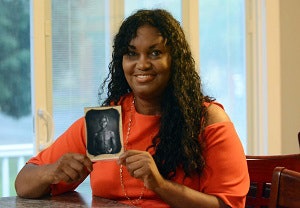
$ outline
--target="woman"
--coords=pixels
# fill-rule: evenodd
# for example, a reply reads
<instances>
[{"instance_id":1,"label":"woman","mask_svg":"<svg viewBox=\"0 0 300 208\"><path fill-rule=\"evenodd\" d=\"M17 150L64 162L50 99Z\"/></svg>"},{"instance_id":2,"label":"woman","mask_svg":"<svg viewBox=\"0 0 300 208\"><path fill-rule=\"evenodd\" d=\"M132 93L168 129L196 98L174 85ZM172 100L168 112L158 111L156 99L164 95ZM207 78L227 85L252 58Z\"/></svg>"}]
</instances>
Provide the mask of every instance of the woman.
<instances>
[{"instance_id":1,"label":"woman","mask_svg":"<svg viewBox=\"0 0 300 208\"><path fill-rule=\"evenodd\" d=\"M84 118L78 120L50 147L29 160L25 166L18 175L15 182L17 194L22 197L36 198L48 194L58 194L75 189L90 173L93 195L104 197L144 207L244 207L245 197L249 188L249 180L245 156L240 142L232 123L220 104L216 103L209 97L203 95L199 77L197 73L190 49L179 23L166 10L140 10L126 19L122 24L118 33L115 38L109 76L103 86L108 82L108 94L102 105L122 105L123 140L125 152L121 155L117 163L113 161L99 161L92 164L89 158L85 156L86 144Z\"/></svg>"}]
</instances>

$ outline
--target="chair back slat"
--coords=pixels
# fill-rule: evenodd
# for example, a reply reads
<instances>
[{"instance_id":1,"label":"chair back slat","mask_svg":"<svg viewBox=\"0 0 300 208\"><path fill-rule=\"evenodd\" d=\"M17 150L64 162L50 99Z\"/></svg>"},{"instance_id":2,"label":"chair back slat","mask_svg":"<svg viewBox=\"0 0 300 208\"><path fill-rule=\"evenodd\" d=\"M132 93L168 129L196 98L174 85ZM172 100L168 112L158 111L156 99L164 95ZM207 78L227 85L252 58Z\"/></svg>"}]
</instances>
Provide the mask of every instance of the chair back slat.
<instances>
[{"instance_id":1,"label":"chair back slat","mask_svg":"<svg viewBox=\"0 0 300 208\"><path fill-rule=\"evenodd\" d=\"M246 201L246 208L261 208L268 207L270 194L272 183L272 178L273 170L277 167L285 167L291 170L300 171L300 154L291 154L287 155L279 155L257 156L253 156L247 155L247 160L248 168L250 179L250 186Z\"/></svg>"},{"instance_id":2,"label":"chair back slat","mask_svg":"<svg viewBox=\"0 0 300 208\"><path fill-rule=\"evenodd\" d=\"M270 199L269 208L284 207L295 208L299 208L300 206L300 172L290 170L286 168L282 167L278 167L274 169L273 175L271 192Z\"/></svg>"}]
</instances>

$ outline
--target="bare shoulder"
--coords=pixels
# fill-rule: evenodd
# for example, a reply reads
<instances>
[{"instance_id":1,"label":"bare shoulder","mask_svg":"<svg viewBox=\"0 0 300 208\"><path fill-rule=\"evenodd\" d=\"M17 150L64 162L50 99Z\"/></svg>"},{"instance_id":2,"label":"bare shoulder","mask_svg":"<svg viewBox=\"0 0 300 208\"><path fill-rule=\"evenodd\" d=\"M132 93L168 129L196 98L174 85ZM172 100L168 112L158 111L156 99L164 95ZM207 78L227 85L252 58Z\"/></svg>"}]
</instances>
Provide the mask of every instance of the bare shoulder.
<instances>
[{"instance_id":1,"label":"bare shoulder","mask_svg":"<svg viewBox=\"0 0 300 208\"><path fill-rule=\"evenodd\" d=\"M230 121L230 119L226 112L221 107L216 104L212 103L207 107L208 112L208 116L207 125L210 125L215 123L222 122Z\"/></svg>"}]
</instances>

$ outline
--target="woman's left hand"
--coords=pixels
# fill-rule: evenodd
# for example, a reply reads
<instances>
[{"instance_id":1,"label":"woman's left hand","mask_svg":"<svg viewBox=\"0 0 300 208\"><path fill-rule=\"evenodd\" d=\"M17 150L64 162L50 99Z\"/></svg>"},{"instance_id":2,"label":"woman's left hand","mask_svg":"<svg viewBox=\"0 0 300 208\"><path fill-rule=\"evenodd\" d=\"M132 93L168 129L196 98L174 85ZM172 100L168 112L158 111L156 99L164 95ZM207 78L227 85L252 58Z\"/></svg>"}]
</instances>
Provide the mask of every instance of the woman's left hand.
<instances>
[{"instance_id":1,"label":"woman's left hand","mask_svg":"<svg viewBox=\"0 0 300 208\"><path fill-rule=\"evenodd\" d=\"M160 186L164 181L164 179L159 172L153 158L149 152L143 151L133 150L129 150L125 152L119 157L119 164L125 166L132 177L134 177L143 181L146 188L147 188L154 191L154 189Z\"/></svg>"}]
</instances>

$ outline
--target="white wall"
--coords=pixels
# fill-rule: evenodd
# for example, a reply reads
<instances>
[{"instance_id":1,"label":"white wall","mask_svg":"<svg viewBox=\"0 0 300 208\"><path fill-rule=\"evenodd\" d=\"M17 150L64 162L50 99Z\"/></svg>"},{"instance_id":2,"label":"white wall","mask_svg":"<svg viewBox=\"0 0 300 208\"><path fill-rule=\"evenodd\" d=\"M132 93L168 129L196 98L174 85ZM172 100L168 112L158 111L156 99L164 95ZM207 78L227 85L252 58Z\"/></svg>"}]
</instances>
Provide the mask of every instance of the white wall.
<instances>
[{"instance_id":1,"label":"white wall","mask_svg":"<svg viewBox=\"0 0 300 208\"><path fill-rule=\"evenodd\" d=\"M285 154L300 153L299 148L297 135L300 130L300 15L299 11L300 7L300 0L266 0L266 41L268 87L268 154Z\"/></svg>"},{"instance_id":2,"label":"white wall","mask_svg":"<svg viewBox=\"0 0 300 208\"><path fill-rule=\"evenodd\" d=\"M300 0L280 0L280 39L280 45L281 51L280 55L281 61L281 108L282 128L281 141L282 145L281 149L283 153L299 153L299 146L297 140L297 135L300 130L300 11L299 13L300 5Z\"/></svg>"}]
</instances>

